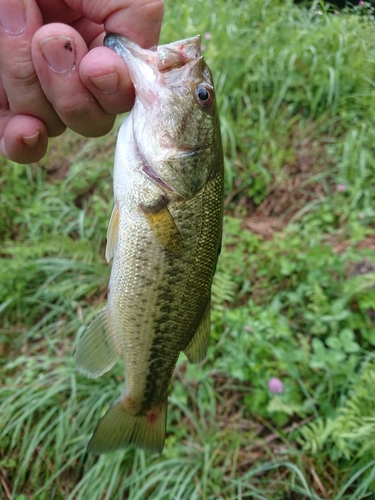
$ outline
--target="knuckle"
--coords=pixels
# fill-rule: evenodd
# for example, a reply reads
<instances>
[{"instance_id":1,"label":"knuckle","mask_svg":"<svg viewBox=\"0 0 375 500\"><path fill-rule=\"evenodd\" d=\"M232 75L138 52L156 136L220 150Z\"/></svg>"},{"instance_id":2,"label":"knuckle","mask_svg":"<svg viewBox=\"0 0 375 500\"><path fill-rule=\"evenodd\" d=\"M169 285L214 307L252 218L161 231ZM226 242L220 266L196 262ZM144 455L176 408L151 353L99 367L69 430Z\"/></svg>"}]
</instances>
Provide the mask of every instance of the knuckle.
<instances>
[{"instance_id":1,"label":"knuckle","mask_svg":"<svg viewBox=\"0 0 375 500\"><path fill-rule=\"evenodd\" d=\"M94 97L86 94L78 93L73 96L69 95L65 95L59 98L54 107L64 124L79 134L89 137L96 137L104 135L111 130L115 117L108 114L101 109Z\"/></svg>"},{"instance_id":2,"label":"knuckle","mask_svg":"<svg viewBox=\"0 0 375 500\"><path fill-rule=\"evenodd\" d=\"M10 82L27 87L34 85L39 81L32 61L30 47L26 48L21 47L16 51L10 50L11 58L5 59L1 58L0 65L1 73L4 80ZM5 58L6 52L5 50L3 53Z\"/></svg>"},{"instance_id":3,"label":"knuckle","mask_svg":"<svg viewBox=\"0 0 375 500\"><path fill-rule=\"evenodd\" d=\"M59 97L56 102L52 104L57 113L66 120L67 119L71 120L72 119L81 118L90 115L92 108L96 106L96 101L92 96L85 94L81 93L77 93L73 95L69 94L65 94Z\"/></svg>"},{"instance_id":4,"label":"knuckle","mask_svg":"<svg viewBox=\"0 0 375 500\"><path fill-rule=\"evenodd\" d=\"M140 0L137 5L138 11L146 19L152 20L155 24L161 22L163 16L164 10L164 0Z\"/></svg>"}]
</instances>

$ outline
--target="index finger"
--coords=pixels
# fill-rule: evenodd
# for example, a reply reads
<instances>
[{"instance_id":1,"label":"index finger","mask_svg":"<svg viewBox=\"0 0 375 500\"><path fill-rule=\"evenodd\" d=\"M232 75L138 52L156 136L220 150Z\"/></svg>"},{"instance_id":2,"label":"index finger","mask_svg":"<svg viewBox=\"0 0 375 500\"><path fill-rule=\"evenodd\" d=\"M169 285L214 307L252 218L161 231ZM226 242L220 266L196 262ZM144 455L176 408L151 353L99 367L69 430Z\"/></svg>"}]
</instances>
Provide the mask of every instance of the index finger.
<instances>
[{"instance_id":1,"label":"index finger","mask_svg":"<svg viewBox=\"0 0 375 500\"><path fill-rule=\"evenodd\" d=\"M116 11L106 18L104 22L104 26L107 33L111 32L114 33L123 34L143 47L148 48L158 44L162 22L164 11L164 0L129 0L115 2L121 5L127 4L123 11Z\"/></svg>"},{"instance_id":2,"label":"index finger","mask_svg":"<svg viewBox=\"0 0 375 500\"><path fill-rule=\"evenodd\" d=\"M146 48L157 45L159 37L164 11L164 0L158 0L65 0L65 3L73 10L82 14L92 21L99 24L103 24L107 33L111 32L123 35L133 40L140 45ZM39 6L48 0L39 0Z\"/></svg>"}]
</instances>

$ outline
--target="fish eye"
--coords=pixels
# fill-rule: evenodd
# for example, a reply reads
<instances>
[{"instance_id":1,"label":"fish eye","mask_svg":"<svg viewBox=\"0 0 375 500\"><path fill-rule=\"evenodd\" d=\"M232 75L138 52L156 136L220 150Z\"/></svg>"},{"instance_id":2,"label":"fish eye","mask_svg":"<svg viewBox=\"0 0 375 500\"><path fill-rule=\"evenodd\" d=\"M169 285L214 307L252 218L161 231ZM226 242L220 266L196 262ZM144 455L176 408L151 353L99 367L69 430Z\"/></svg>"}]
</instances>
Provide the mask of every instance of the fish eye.
<instances>
[{"instance_id":1,"label":"fish eye","mask_svg":"<svg viewBox=\"0 0 375 500\"><path fill-rule=\"evenodd\" d=\"M214 93L212 87L206 84L202 83L198 84L195 88L195 97L200 106L205 107L209 107L212 103L214 99Z\"/></svg>"}]
</instances>

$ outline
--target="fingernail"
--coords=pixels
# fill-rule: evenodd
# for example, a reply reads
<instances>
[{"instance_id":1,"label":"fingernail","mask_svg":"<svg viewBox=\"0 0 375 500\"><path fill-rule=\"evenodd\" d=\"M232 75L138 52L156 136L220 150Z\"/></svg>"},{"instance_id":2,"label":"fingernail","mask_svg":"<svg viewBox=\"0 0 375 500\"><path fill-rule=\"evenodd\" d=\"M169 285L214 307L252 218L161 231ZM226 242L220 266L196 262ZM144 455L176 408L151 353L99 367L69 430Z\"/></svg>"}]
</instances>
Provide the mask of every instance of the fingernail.
<instances>
[{"instance_id":1,"label":"fingernail","mask_svg":"<svg viewBox=\"0 0 375 500\"><path fill-rule=\"evenodd\" d=\"M74 39L66 36L58 36L47 38L39 42L40 47L50 69L55 72L63 74L64 73L71 74L75 68L76 60L76 51Z\"/></svg>"},{"instance_id":2,"label":"fingernail","mask_svg":"<svg viewBox=\"0 0 375 500\"><path fill-rule=\"evenodd\" d=\"M32 147L36 145L38 141L40 136L40 132L38 130L35 134L28 136L22 136L22 140L28 147Z\"/></svg>"},{"instance_id":3,"label":"fingernail","mask_svg":"<svg viewBox=\"0 0 375 500\"><path fill-rule=\"evenodd\" d=\"M26 28L26 12L23 3L18 1L5 1L1 3L0 12L0 24L6 33L10 35L15 36L22 34Z\"/></svg>"},{"instance_id":4,"label":"fingernail","mask_svg":"<svg viewBox=\"0 0 375 500\"><path fill-rule=\"evenodd\" d=\"M95 87L100 91L104 93L110 93L114 92L118 89L119 83L119 75L117 71L106 75L95 77L91 77L90 80Z\"/></svg>"}]
</instances>

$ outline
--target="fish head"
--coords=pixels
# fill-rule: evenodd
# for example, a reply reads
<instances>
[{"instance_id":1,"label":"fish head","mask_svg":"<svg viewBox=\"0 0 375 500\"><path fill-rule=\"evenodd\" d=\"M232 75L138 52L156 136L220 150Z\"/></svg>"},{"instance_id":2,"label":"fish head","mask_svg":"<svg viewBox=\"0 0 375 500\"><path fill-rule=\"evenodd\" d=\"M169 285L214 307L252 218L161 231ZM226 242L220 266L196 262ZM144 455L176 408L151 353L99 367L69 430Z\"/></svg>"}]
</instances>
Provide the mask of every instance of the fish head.
<instances>
[{"instance_id":1,"label":"fish head","mask_svg":"<svg viewBox=\"0 0 375 500\"><path fill-rule=\"evenodd\" d=\"M132 114L134 137L144 173L165 190L172 192L185 199L193 197L215 173L216 156L221 154L221 145L219 121L217 113L214 87L211 73L201 54L199 36L159 46L154 49L143 49L134 42L120 35L110 34L105 39L104 44L117 52L126 63L130 77L134 85L136 96Z\"/></svg>"}]
</instances>

